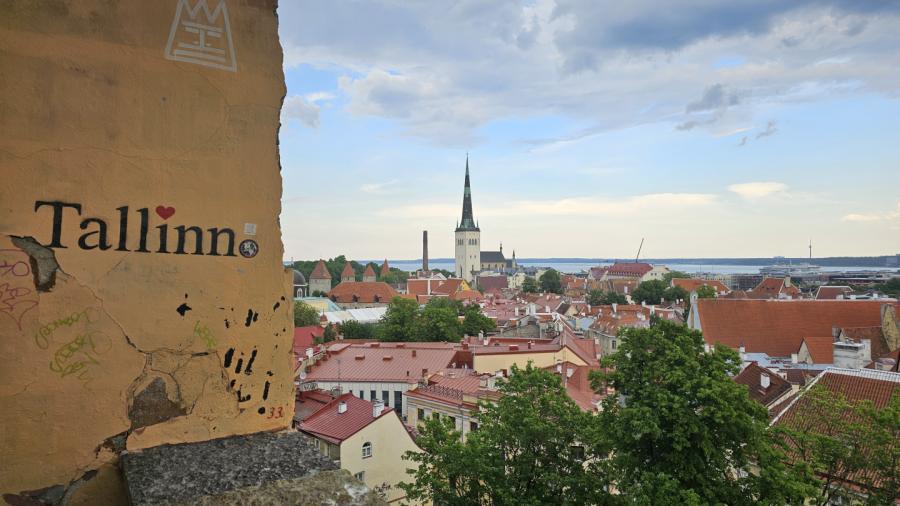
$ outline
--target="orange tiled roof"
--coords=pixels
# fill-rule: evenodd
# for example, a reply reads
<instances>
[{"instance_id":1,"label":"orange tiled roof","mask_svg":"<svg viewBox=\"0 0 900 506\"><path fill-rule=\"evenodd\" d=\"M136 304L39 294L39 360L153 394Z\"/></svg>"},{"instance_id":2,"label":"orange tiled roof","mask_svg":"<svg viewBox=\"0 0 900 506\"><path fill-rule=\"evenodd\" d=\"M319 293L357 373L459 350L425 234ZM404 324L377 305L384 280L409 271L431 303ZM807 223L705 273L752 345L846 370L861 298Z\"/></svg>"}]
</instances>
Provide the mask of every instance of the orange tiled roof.
<instances>
[{"instance_id":1,"label":"orange tiled roof","mask_svg":"<svg viewBox=\"0 0 900 506\"><path fill-rule=\"evenodd\" d=\"M851 288L846 286L820 286L816 292L815 299L819 300L828 299L836 299L840 296L846 297L853 293Z\"/></svg>"},{"instance_id":2,"label":"orange tiled roof","mask_svg":"<svg viewBox=\"0 0 900 506\"><path fill-rule=\"evenodd\" d=\"M368 282L346 281L339 284L330 291L327 296L336 302L343 303L390 303L393 298L400 294L385 282Z\"/></svg>"},{"instance_id":3,"label":"orange tiled roof","mask_svg":"<svg viewBox=\"0 0 900 506\"><path fill-rule=\"evenodd\" d=\"M768 369L761 367L755 362L751 362L748 366L743 369L738 375L734 377L734 382L748 387L749 397L767 407L792 390L791 384L776 373ZM762 376L768 376L770 384L766 389L762 387Z\"/></svg>"},{"instance_id":4,"label":"orange tiled roof","mask_svg":"<svg viewBox=\"0 0 900 506\"><path fill-rule=\"evenodd\" d=\"M615 276L642 277L653 269L652 265L640 262L617 262L607 269L608 275Z\"/></svg>"},{"instance_id":5,"label":"orange tiled roof","mask_svg":"<svg viewBox=\"0 0 900 506\"><path fill-rule=\"evenodd\" d=\"M804 337L832 335L833 327L855 327L880 325L882 301L822 300L777 300L721 299L700 299L696 306L699 317L700 326L707 344L720 343L734 349L744 346L747 352L763 352L775 357L787 357L798 350Z\"/></svg>"},{"instance_id":6,"label":"orange tiled roof","mask_svg":"<svg viewBox=\"0 0 900 506\"><path fill-rule=\"evenodd\" d=\"M385 258L384 262L381 267L381 275L384 276L390 273L390 269L387 258L386 260Z\"/></svg>"},{"instance_id":7,"label":"orange tiled roof","mask_svg":"<svg viewBox=\"0 0 900 506\"><path fill-rule=\"evenodd\" d=\"M366 270L364 272L363 276L366 277L372 277L372 278L376 277L376 274L371 264L367 264Z\"/></svg>"},{"instance_id":8,"label":"orange tiled roof","mask_svg":"<svg viewBox=\"0 0 900 506\"><path fill-rule=\"evenodd\" d=\"M430 284L430 295L450 295L461 290L463 280L458 278L451 278L446 280L434 279L407 279L407 293L415 295L429 295L429 282Z\"/></svg>"},{"instance_id":9,"label":"orange tiled roof","mask_svg":"<svg viewBox=\"0 0 900 506\"><path fill-rule=\"evenodd\" d=\"M312 272L309 279L333 279L327 268L323 260L319 260Z\"/></svg>"},{"instance_id":10,"label":"orange tiled roof","mask_svg":"<svg viewBox=\"0 0 900 506\"><path fill-rule=\"evenodd\" d=\"M385 407L378 417L373 416L373 403L356 397L349 393L340 396L328 403L301 423L300 430L338 444L355 434L379 418L393 414L391 408ZM344 413L339 413L339 406L342 402L346 403L347 408Z\"/></svg>"},{"instance_id":11,"label":"orange tiled roof","mask_svg":"<svg viewBox=\"0 0 900 506\"><path fill-rule=\"evenodd\" d=\"M672 280L673 286L681 287L690 293L696 291L702 286L710 286L718 293L726 293L730 291L721 281L715 280L709 280L693 278L673 278Z\"/></svg>"},{"instance_id":12,"label":"orange tiled roof","mask_svg":"<svg viewBox=\"0 0 900 506\"><path fill-rule=\"evenodd\" d=\"M834 337L830 336L805 337L803 340L812 359L814 364L833 364L833 349Z\"/></svg>"},{"instance_id":13,"label":"orange tiled roof","mask_svg":"<svg viewBox=\"0 0 900 506\"><path fill-rule=\"evenodd\" d=\"M452 343L372 343L365 345L333 345L328 348L330 355L324 360L318 361L307 375L307 381L359 381L416 382L423 377L423 369L430 373L450 367L456 361L457 351Z\"/></svg>"},{"instance_id":14,"label":"orange tiled roof","mask_svg":"<svg viewBox=\"0 0 900 506\"><path fill-rule=\"evenodd\" d=\"M777 299L781 295L789 296L793 298L799 297L802 293L796 286L792 285L788 286L785 278L764 278L754 289L747 293L747 296L752 299Z\"/></svg>"},{"instance_id":15,"label":"orange tiled roof","mask_svg":"<svg viewBox=\"0 0 900 506\"><path fill-rule=\"evenodd\" d=\"M350 262L346 262L341 274L341 278L355 278L355 272Z\"/></svg>"}]
</instances>

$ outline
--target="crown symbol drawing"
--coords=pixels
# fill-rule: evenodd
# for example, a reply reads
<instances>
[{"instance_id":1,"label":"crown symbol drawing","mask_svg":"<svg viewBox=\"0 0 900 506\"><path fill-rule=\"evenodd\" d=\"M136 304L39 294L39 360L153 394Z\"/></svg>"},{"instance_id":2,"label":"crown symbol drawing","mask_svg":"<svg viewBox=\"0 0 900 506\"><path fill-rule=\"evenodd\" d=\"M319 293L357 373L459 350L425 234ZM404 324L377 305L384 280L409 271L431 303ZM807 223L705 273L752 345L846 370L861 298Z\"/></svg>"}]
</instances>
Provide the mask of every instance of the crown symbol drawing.
<instances>
[{"instance_id":1,"label":"crown symbol drawing","mask_svg":"<svg viewBox=\"0 0 900 506\"><path fill-rule=\"evenodd\" d=\"M186 62L236 72L237 70L236 60L228 10L225 0L179 0L171 27L165 53L165 59Z\"/></svg>"}]
</instances>

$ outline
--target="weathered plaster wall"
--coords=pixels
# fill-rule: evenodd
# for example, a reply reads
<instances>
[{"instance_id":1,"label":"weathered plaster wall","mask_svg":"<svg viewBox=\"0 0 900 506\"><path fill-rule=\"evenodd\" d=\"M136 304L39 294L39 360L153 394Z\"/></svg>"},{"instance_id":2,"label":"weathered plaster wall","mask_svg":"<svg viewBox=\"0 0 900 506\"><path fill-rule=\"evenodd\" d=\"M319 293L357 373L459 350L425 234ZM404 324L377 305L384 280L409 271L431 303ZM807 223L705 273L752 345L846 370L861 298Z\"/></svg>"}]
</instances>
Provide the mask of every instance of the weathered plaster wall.
<instances>
[{"instance_id":1,"label":"weathered plaster wall","mask_svg":"<svg viewBox=\"0 0 900 506\"><path fill-rule=\"evenodd\" d=\"M136 1L84 0L16 0L0 3L0 379L0 493L14 494L57 486L45 492L89 503L91 494L109 494L97 483L117 481L112 467L118 451L288 427L293 414L291 330L290 278L281 266L282 248L279 225L281 183L277 146L280 105L285 92L274 0L170 0Z\"/></svg>"}]
</instances>

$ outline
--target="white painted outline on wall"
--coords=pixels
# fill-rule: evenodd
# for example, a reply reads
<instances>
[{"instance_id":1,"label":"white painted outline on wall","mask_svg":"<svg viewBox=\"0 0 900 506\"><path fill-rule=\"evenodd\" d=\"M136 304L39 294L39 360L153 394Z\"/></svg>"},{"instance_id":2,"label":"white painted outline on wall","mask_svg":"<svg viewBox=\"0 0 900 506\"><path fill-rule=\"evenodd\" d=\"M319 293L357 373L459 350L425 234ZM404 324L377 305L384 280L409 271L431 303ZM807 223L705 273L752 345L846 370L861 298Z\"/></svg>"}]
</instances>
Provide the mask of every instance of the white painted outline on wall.
<instances>
[{"instance_id":1,"label":"white painted outline on wall","mask_svg":"<svg viewBox=\"0 0 900 506\"><path fill-rule=\"evenodd\" d=\"M196 4L191 8L187 0L179 0L170 30L165 52L165 58L169 60L186 62L233 72L237 72L236 57L228 12L225 0L219 0L218 6L211 12L206 0L196 0ZM183 24L186 31L197 34L200 45L191 45L180 43L178 48L174 47L176 35L180 29ZM228 53L223 56L224 50L205 45L206 36L221 37L223 33L227 41ZM212 25L221 14L224 27L217 36L218 30L205 30L209 28L217 28ZM205 15L208 26L197 22L197 16L202 11ZM186 10L188 20L182 20L182 15Z\"/></svg>"}]
</instances>

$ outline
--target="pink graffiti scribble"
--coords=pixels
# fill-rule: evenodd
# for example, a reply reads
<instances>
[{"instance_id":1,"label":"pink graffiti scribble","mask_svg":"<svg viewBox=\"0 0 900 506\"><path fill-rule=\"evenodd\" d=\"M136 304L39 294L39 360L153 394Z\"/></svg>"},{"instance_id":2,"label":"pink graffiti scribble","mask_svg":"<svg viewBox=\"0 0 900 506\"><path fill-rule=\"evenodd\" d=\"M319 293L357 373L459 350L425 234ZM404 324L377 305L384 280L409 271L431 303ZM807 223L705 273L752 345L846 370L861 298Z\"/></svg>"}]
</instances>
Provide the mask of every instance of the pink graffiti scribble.
<instances>
[{"instance_id":1,"label":"pink graffiti scribble","mask_svg":"<svg viewBox=\"0 0 900 506\"><path fill-rule=\"evenodd\" d=\"M16 249L0 249L0 314L5 314L15 322L18 328L22 329L21 323L26 313L39 305L37 295L34 291L31 276L31 269L27 256L23 251Z\"/></svg>"}]
</instances>

